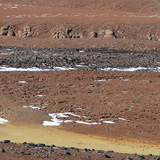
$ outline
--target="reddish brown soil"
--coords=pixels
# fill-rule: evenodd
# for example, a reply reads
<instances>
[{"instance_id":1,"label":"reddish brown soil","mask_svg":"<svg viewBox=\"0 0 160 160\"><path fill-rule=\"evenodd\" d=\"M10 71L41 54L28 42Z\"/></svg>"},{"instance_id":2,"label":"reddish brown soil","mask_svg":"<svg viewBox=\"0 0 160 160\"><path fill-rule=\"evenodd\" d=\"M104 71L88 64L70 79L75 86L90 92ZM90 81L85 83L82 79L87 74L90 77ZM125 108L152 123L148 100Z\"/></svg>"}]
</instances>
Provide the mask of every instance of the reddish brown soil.
<instances>
[{"instance_id":1,"label":"reddish brown soil","mask_svg":"<svg viewBox=\"0 0 160 160\"><path fill-rule=\"evenodd\" d=\"M86 116L88 120L92 120L92 122L100 122L100 118L106 121L113 121L117 124L104 124L91 126L72 123L62 124L59 128L65 130L84 134L95 135L112 138L119 140L142 142L145 144L153 144L159 147L159 133L160 129L159 122L159 116L160 112L159 105L159 73L148 73L140 72L136 73L87 71L66 71L64 72L0 72L0 118L6 118L13 124L20 125L41 124L45 120L50 120L49 113L56 113L71 112L81 116ZM140 50L159 49L160 33L159 21L160 17L160 2L157 0L131 0L104 0L100 1L90 0L84 0L80 1L72 0L17 0L13 1L9 0L0 0L0 28L9 26L9 29L0 30L0 45L9 46L23 46L41 48L83 48L94 47L92 48L106 47L116 49ZM13 145L0 143L0 147L6 149L7 153L0 153L0 159L37 159L32 153L30 157L21 154L19 150L13 153L8 151L7 147L19 148L18 144ZM71 28L73 30L73 34L84 35L79 38L64 38L54 39L53 34L58 32L62 33ZM25 105L35 105L39 107L46 107L41 110L34 110L22 108ZM67 159L60 151L49 158ZM113 153L113 159L124 159L127 155ZM81 151L79 159L89 159L88 155ZM103 33L108 29L114 33L106 38ZM95 158L92 153L91 159L99 158L99 153L95 153ZM45 14L49 14L55 17L41 17ZM97 38L91 36L91 32L98 34ZM44 94L45 97L38 98L34 96ZM27 81L27 84L21 84L17 81ZM19 15L24 15L23 18L14 18ZM75 120L84 120L73 117L71 118ZM123 118L130 121L119 120L119 118ZM97 80L107 80L100 82L94 81ZM25 148L20 145L20 150ZM39 158L45 158L44 154ZM71 157L70 158L77 159L77 157ZM151 159L149 156L145 159ZM35 16L41 16L36 18Z\"/></svg>"},{"instance_id":2,"label":"reddish brown soil","mask_svg":"<svg viewBox=\"0 0 160 160\"><path fill-rule=\"evenodd\" d=\"M136 139L142 141L151 141L157 144L159 143L159 120L158 116L160 111L158 107L159 101L159 73L141 73L105 72L69 71L65 72L35 72L31 73L15 72L16 73L8 72L0 72L1 92L1 97L0 101L1 105L1 117L3 117L14 123L20 122L25 123L35 123L42 124L43 120L51 120L47 113L57 113L72 112L78 115L85 116L93 122L100 122L100 118L106 121L113 121L117 124L106 124L89 126L85 125L80 125L72 123L64 124L60 127L67 130L87 134L91 134L128 140L131 139ZM22 108L23 105L32 105L47 107L41 111L35 111L35 112ZM27 81L29 84L19 84L18 81ZM45 97L38 98L34 96L40 94L45 95ZM120 120L117 118L123 118L129 120L129 122ZM97 82L93 80L101 80L103 79L107 80L103 82ZM84 120L78 118L77 120ZM80 110L76 108L82 108Z\"/></svg>"},{"instance_id":3,"label":"reddish brown soil","mask_svg":"<svg viewBox=\"0 0 160 160\"><path fill-rule=\"evenodd\" d=\"M159 42L160 36L159 29L159 1L149 1L145 0L141 1L137 1L135 0L131 2L127 0L115 1L110 1L110 0L98 2L91 0L86 1L82 2L70 1L39 1L9 1L0 1L1 6L0 7L1 13L0 18L1 20L0 27L4 27L10 24L10 31L14 31L17 37L11 37L9 34L8 37L0 35L0 45L6 45L40 47L101 47L103 46L111 48L136 49L142 49L140 50L148 49L159 48ZM83 38L77 39L53 39L53 35L56 31L61 33L70 28L72 29L74 34L84 34ZM31 32L28 38L18 38L18 31L23 31L26 26L30 26ZM117 39L113 38L104 38L102 32L107 29L109 29L115 33ZM91 38L89 34L92 32L98 33L98 38ZM21 15L24 17L17 18L14 16L18 16ZM150 37L152 41L149 41Z\"/></svg>"}]
</instances>

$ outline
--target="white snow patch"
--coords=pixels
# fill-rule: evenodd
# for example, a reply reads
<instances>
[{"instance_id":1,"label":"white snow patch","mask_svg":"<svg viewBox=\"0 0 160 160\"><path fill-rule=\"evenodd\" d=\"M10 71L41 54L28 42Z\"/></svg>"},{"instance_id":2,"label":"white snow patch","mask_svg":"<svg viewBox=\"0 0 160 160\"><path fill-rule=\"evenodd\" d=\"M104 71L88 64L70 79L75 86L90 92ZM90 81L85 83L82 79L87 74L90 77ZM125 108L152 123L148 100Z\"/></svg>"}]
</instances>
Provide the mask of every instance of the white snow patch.
<instances>
[{"instance_id":1,"label":"white snow patch","mask_svg":"<svg viewBox=\"0 0 160 160\"><path fill-rule=\"evenodd\" d=\"M81 121L74 121L79 124L92 125L100 125L102 123L95 123L97 122L92 123Z\"/></svg>"},{"instance_id":2,"label":"white snow patch","mask_svg":"<svg viewBox=\"0 0 160 160\"><path fill-rule=\"evenodd\" d=\"M76 70L73 68L59 67L53 67L53 69L42 69L34 67L32 68L19 68L9 67L1 66L0 69L0 71L5 71L5 72L9 71L7 72L16 71L61 71L72 70Z\"/></svg>"},{"instance_id":3,"label":"white snow patch","mask_svg":"<svg viewBox=\"0 0 160 160\"><path fill-rule=\"evenodd\" d=\"M0 53L0 55L10 55L10 53Z\"/></svg>"},{"instance_id":4,"label":"white snow patch","mask_svg":"<svg viewBox=\"0 0 160 160\"><path fill-rule=\"evenodd\" d=\"M76 109L79 110L84 110L86 109L78 108Z\"/></svg>"},{"instance_id":5,"label":"white snow patch","mask_svg":"<svg viewBox=\"0 0 160 160\"><path fill-rule=\"evenodd\" d=\"M60 126L61 122L57 121L43 121L43 126Z\"/></svg>"},{"instance_id":6,"label":"white snow patch","mask_svg":"<svg viewBox=\"0 0 160 160\"><path fill-rule=\"evenodd\" d=\"M15 9L19 7L14 6L16 7L10 7L11 9Z\"/></svg>"},{"instance_id":7,"label":"white snow patch","mask_svg":"<svg viewBox=\"0 0 160 160\"><path fill-rule=\"evenodd\" d=\"M71 120L66 120L62 122L66 123L73 123L75 121Z\"/></svg>"},{"instance_id":8,"label":"white snow patch","mask_svg":"<svg viewBox=\"0 0 160 160\"><path fill-rule=\"evenodd\" d=\"M6 67L2 67L4 66L0 67L0 71L10 72L13 71L50 71L50 69L40 69L35 67L31 68L20 68Z\"/></svg>"},{"instance_id":9,"label":"white snow patch","mask_svg":"<svg viewBox=\"0 0 160 160\"><path fill-rule=\"evenodd\" d=\"M42 108L38 107L34 107L34 105L29 105L31 106L23 106L23 108L29 108L36 109L40 110Z\"/></svg>"},{"instance_id":10,"label":"white snow patch","mask_svg":"<svg viewBox=\"0 0 160 160\"><path fill-rule=\"evenodd\" d=\"M69 116L62 113L60 113L56 115L58 116L56 117L61 118L68 118Z\"/></svg>"},{"instance_id":11,"label":"white snow patch","mask_svg":"<svg viewBox=\"0 0 160 160\"><path fill-rule=\"evenodd\" d=\"M125 80L121 80L124 81L130 81L127 79L123 79Z\"/></svg>"},{"instance_id":12,"label":"white snow patch","mask_svg":"<svg viewBox=\"0 0 160 160\"><path fill-rule=\"evenodd\" d=\"M82 116L82 118L88 118L86 116Z\"/></svg>"},{"instance_id":13,"label":"white snow patch","mask_svg":"<svg viewBox=\"0 0 160 160\"><path fill-rule=\"evenodd\" d=\"M96 82L103 82L108 80L103 79L101 80L93 80Z\"/></svg>"},{"instance_id":14,"label":"white snow patch","mask_svg":"<svg viewBox=\"0 0 160 160\"><path fill-rule=\"evenodd\" d=\"M25 84L29 83L25 81L20 81L18 83Z\"/></svg>"},{"instance_id":15,"label":"white snow patch","mask_svg":"<svg viewBox=\"0 0 160 160\"><path fill-rule=\"evenodd\" d=\"M133 68L120 68L122 69L118 68L101 68L98 70L107 71L121 71L128 72L132 72L140 70L149 70L155 72L160 72L160 67L155 68L151 68L139 67L135 68L131 67Z\"/></svg>"},{"instance_id":16,"label":"white snow patch","mask_svg":"<svg viewBox=\"0 0 160 160\"><path fill-rule=\"evenodd\" d=\"M3 124L8 122L8 120L1 118L0 119L0 124Z\"/></svg>"},{"instance_id":17,"label":"white snow patch","mask_svg":"<svg viewBox=\"0 0 160 160\"><path fill-rule=\"evenodd\" d=\"M103 123L110 124L116 124L116 122L110 121L103 121Z\"/></svg>"},{"instance_id":18,"label":"white snow patch","mask_svg":"<svg viewBox=\"0 0 160 160\"><path fill-rule=\"evenodd\" d=\"M77 67L82 67L80 68L87 67L86 65L85 65L74 65Z\"/></svg>"},{"instance_id":19,"label":"white snow patch","mask_svg":"<svg viewBox=\"0 0 160 160\"><path fill-rule=\"evenodd\" d=\"M129 122L130 121L123 118L119 118L117 119L125 121Z\"/></svg>"},{"instance_id":20,"label":"white snow patch","mask_svg":"<svg viewBox=\"0 0 160 160\"><path fill-rule=\"evenodd\" d=\"M83 53L84 53L84 50L81 50L78 52Z\"/></svg>"},{"instance_id":21,"label":"white snow patch","mask_svg":"<svg viewBox=\"0 0 160 160\"><path fill-rule=\"evenodd\" d=\"M63 113L63 115L69 115L80 118L81 116L68 112L64 112L66 113Z\"/></svg>"},{"instance_id":22,"label":"white snow patch","mask_svg":"<svg viewBox=\"0 0 160 160\"><path fill-rule=\"evenodd\" d=\"M72 70L76 70L74 68L70 68L62 67L53 67L53 70L55 71L59 71Z\"/></svg>"},{"instance_id":23,"label":"white snow patch","mask_svg":"<svg viewBox=\"0 0 160 160\"><path fill-rule=\"evenodd\" d=\"M102 123L92 123L81 121L67 120L62 120L57 118L69 118L71 116L78 117L76 118L81 118L81 116L68 112L64 112L66 113L53 113L48 115L53 118L50 120L52 121L43 121L43 125L46 126L60 126L62 122L63 123L73 123L73 122L81 124L91 125L95 125L99 124L98 125ZM86 116L82 116L82 118L87 118Z\"/></svg>"},{"instance_id":24,"label":"white snow patch","mask_svg":"<svg viewBox=\"0 0 160 160\"><path fill-rule=\"evenodd\" d=\"M34 97L45 97L45 95L37 95Z\"/></svg>"}]
</instances>

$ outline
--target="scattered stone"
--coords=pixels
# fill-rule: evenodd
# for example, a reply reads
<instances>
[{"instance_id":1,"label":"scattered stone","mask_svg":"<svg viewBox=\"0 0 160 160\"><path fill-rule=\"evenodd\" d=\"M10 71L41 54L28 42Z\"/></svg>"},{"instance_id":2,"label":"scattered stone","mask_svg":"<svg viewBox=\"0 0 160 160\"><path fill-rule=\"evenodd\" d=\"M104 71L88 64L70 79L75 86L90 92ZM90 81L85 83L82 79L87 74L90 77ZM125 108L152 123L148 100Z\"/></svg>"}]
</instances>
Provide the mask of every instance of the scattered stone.
<instances>
[{"instance_id":1,"label":"scattered stone","mask_svg":"<svg viewBox=\"0 0 160 160\"><path fill-rule=\"evenodd\" d=\"M106 154L101 157L108 158L112 158L107 154Z\"/></svg>"},{"instance_id":2,"label":"scattered stone","mask_svg":"<svg viewBox=\"0 0 160 160\"><path fill-rule=\"evenodd\" d=\"M79 152L79 149L74 147L71 147L72 150Z\"/></svg>"},{"instance_id":3,"label":"scattered stone","mask_svg":"<svg viewBox=\"0 0 160 160\"><path fill-rule=\"evenodd\" d=\"M10 140L5 140L2 142L6 143L10 143Z\"/></svg>"},{"instance_id":4,"label":"scattered stone","mask_svg":"<svg viewBox=\"0 0 160 160\"><path fill-rule=\"evenodd\" d=\"M8 30L0 30L0 35L2 35L7 36L8 32Z\"/></svg>"},{"instance_id":5,"label":"scattered stone","mask_svg":"<svg viewBox=\"0 0 160 160\"><path fill-rule=\"evenodd\" d=\"M108 29L105 31L105 36L103 37L107 38L111 38L116 36L115 35L113 31Z\"/></svg>"},{"instance_id":6,"label":"scattered stone","mask_svg":"<svg viewBox=\"0 0 160 160\"><path fill-rule=\"evenodd\" d=\"M142 160L146 158L142 155L138 155L139 160Z\"/></svg>"},{"instance_id":7,"label":"scattered stone","mask_svg":"<svg viewBox=\"0 0 160 160\"><path fill-rule=\"evenodd\" d=\"M158 156L157 155L156 160L160 160L160 156Z\"/></svg>"},{"instance_id":8,"label":"scattered stone","mask_svg":"<svg viewBox=\"0 0 160 160\"><path fill-rule=\"evenodd\" d=\"M90 37L93 38L97 38L98 36L98 32L90 32Z\"/></svg>"},{"instance_id":9,"label":"scattered stone","mask_svg":"<svg viewBox=\"0 0 160 160\"><path fill-rule=\"evenodd\" d=\"M6 151L2 148L1 150L0 148L0 152L4 152Z\"/></svg>"},{"instance_id":10,"label":"scattered stone","mask_svg":"<svg viewBox=\"0 0 160 160\"><path fill-rule=\"evenodd\" d=\"M87 152L92 151L89 149L85 148L84 151Z\"/></svg>"},{"instance_id":11,"label":"scattered stone","mask_svg":"<svg viewBox=\"0 0 160 160\"><path fill-rule=\"evenodd\" d=\"M23 142L23 145L26 145L27 143L28 142Z\"/></svg>"},{"instance_id":12,"label":"scattered stone","mask_svg":"<svg viewBox=\"0 0 160 160\"><path fill-rule=\"evenodd\" d=\"M104 150L98 150L98 153L104 153Z\"/></svg>"},{"instance_id":13,"label":"scattered stone","mask_svg":"<svg viewBox=\"0 0 160 160\"><path fill-rule=\"evenodd\" d=\"M35 143L31 142L32 143L27 143L28 146L36 147L37 145Z\"/></svg>"},{"instance_id":14,"label":"scattered stone","mask_svg":"<svg viewBox=\"0 0 160 160\"><path fill-rule=\"evenodd\" d=\"M31 27L27 26L26 25L23 29L22 37L26 38L24 37L30 37L31 35Z\"/></svg>"},{"instance_id":15,"label":"scattered stone","mask_svg":"<svg viewBox=\"0 0 160 160\"><path fill-rule=\"evenodd\" d=\"M17 34L18 37L22 37L23 35L23 31L19 30Z\"/></svg>"},{"instance_id":16,"label":"scattered stone","mask_svg":"<svg viewBox=\"0 0 160 160\"><path fill-rule=\"evenodd\" d=\"M67 148L65 147L60 147L61 150L67 150Z\"/></svg>"},{"instance_id":17,"label":"scattered stone","mask_svg":"<svg viewBox=\"0 0 160 160\"><path fill-rule=\"evenodd\" d=\"M109 150L108 152L107 150L107 153L111 153L112 152L113 154L114 151L113 150Z\"/></svg>"},{"instance_id":18,"label":"scattered stone","mask_svg":"<svg viewBox=\"0 0 160 160\"><path fill-rule=\"evenodd\" d=\"M153 36L150 34L148 35L147 36L148 40L151 41L153 40Z\"/></svg>"},{"instance_id":19,"label":"scattered stone","mask_svg":"<svg viewBox=\"0 0 160 160\"><path fill-rule=\"evenodd\" d=\"M8 30L10 27L10 25L8 25L4 27L1 27L1 30Z\"/></svg>"},{"instance_id":20,"label":"scattered stone","mask_svg":"<svg viewBox=\"0 0 160 160\"><path fill-rule=\"evenodd\" d=\"M67 156L70 156L72 154L69 152L65 152L66 157Z\"/></svg>"},{"instance_id":21,"label":"scattered stone","mask_svg":"<svg viewBox=\"0 0 160 160\"><path fill-rule=\"evenodd\" d=\"M12 36L16 36L15 32L11 30L9 30L7 36L12 37Z\"/></svg>"},{"instance_id":22,"label":"scattered stone","mask_svg":"<svg viewBox=\"0 0 160 160\"><path fill-rule=\"evenodd\" d=\"M56 147L54 144L50 146L52 148Z\"/></svg>"},{"instance_id":23,"label":"scattered stone","mask_svg":"<svg viewBox=\"0 0 160 160\"><path fill-rule=\"evenodd\" d=\"M129 156L124 160L133 160L133 158Z\"/></svg>"},{"instance_id":24,"label":"scattered stone","mask_svg":"<svg viewBox=\"0 0 160 160\"><path fill-rule=\"evenodd\" d=\"M38 142L37 147L45 147L45 144L43 143L39 143Z\"/></svg>"}]
</instances>

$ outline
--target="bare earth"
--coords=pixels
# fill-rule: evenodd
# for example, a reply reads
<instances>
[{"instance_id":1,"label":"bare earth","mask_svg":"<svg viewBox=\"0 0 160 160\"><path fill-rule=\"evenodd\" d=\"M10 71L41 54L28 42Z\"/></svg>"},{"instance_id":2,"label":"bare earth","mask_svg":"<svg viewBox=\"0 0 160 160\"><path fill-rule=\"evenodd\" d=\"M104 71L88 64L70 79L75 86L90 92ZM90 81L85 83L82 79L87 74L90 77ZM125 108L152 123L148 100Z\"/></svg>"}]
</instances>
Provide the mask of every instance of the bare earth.
<instances>
[{"instance_id":1,"label":"bare earth","mask_svg":"<svg viewBox=\"0 0 160 160\"><path fill-rule=\"evenodd\" d=\"M0 72L0 117L8 120L10 122L0 125L0 141L8 139L16 143L8 143L0 142L0 159L66 159L105 159L107 158L120 160L139 159L160 159L160 140L159 133L160 129L159 88L160 84L159 81L160 73L148 72L132 72L100 71L89 67L92 62L94 56L87 55L84 60L88 66L87 70L57 71L29 72ZM83 0L79 2L72 0L17 0L13 1L9 0L0 0L0 46L8 47L11 46L15 54L17 46L35 48L38 50L17 49L21 53L31 54L36 53L43 55L37 48L61 48L64 55L59 57L56 62L58 67L62 67L63 61L66 53L66 65L74 66L72 61L79 58L79 63L83 55L78 55L74 50L70 52L62 49L67 48L77 49L77 52L90 48L94 49L99 48L107 48L119 51L123 51L127 50L131 56L134 55L138 59L137 64L133 61L126 59L126 62L131 62L128 65L132 67L131 61L137 66L143 65L147 67L159 67L159 56L160 36L160 2L157 0L143 0L139 1L135 0L104 0L100 1L88 0ZM34 61L29 65L29 60L23 59L23 54L17 58L18 54L12 57L4 54L8 49L0 49L0 65L33 67ZM115 53L105 61L105 55L103 55L103 59L99 60L102 51L89 51L85 53L95 54L97 57L96 65L103 63L103 67L111 65L113 67L121 65L125 67L125 57L117 58ZM51 122L51 113L68 113L67 116L62 116L56 117L62 124L50 127L41 125L46 121ZM44 143L48 146L35 146L31 144L21 144L26 141L27 142ZM48 49L46 54L52 52ZM9 60L3 59L8 57L11 58ZM67 149L61 148L63 146L68 147ZM143 53L148 56L142 57ZM35 55L36 63L38 58ZM151 55L152 51L155 56ZM71 55L75 52L75 56ZM31 107L39 107L34 109ZM50 146L53 144L57 146Z\"/></svg>"}]
</instances>

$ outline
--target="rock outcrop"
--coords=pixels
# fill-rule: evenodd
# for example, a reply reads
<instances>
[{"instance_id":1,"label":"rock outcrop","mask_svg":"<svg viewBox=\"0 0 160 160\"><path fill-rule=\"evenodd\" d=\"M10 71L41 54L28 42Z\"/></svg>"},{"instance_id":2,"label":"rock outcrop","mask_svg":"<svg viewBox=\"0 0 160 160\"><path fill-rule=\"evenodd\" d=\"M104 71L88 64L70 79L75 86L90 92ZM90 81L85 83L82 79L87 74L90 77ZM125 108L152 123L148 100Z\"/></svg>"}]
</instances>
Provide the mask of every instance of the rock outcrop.
<instances>
[{"instance_id":1,"label":"rock outcrop","mask_svg":"<svg viewBox=\"0 0 160 160\"><path fill-rule=\"evenodd\" d=\"M13 31L11 26L10 25L6 25L8 26L1 27L0 31L0 35L9 36L9 37L14 36L15 36L15 32Z\"/></svg>"},{"instance_id":2,"label":"rock outcrop","mask_svg":"<svg viewBox=\"0 0 160 160\"><path fill-rule=\"evenodd\" d=\"M54 39L58 39L73 38L82 38L85 36L81 33L75 32L74 30L70 29L58 29L60 30L56 30L53 34L52 32L52 38Z\"/></svg>"}]
</instances>

